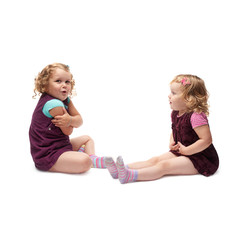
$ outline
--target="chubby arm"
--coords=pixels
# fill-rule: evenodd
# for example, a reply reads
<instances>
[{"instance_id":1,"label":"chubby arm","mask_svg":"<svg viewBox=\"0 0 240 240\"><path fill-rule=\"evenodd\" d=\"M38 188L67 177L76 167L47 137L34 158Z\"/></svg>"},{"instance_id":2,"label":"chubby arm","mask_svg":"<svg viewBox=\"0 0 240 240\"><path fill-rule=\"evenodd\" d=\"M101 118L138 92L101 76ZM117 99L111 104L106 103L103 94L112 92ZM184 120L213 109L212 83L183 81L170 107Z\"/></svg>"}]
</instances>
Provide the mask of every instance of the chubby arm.
<instances>
[{"instance_id":1,"label":"chubby arm","mask_svg":"<svg viewBox=\"0 0 240 240\"><path fill-rule=\"evenodd\" d=\"M64 117L65 120L69 122L70 121L70 117L65 108L63 107L56 107L52 109L49 112L54 118L60 116L58 117ZM52 121L55 125L56 126L60 128L65 135L71 135L72 131L73 131L73 127L71 126L66 125L68 124L62 125L61 126L54 123L54 119ZM69 118L68 119L68 120L65 119Z\"/></svg>"},{"instance_id":2,"label":"chubby arm","mask_svg":"<svg viewBox=\"0 0 240 240\"><path fill-rule=\"evenodd\" d=\"M179 147L179 145L175 143L173 136L173 133L171 133L170 138L169 149L174 151L178 151Z\"/></svg>"},{"instance_id":3,"label":"chubby arm","mask_svg":"<svg viewBox=\"0 0 240 240\"><path fill-rule=\"evenodd\" d=\"M73 104L71 100L70 101L68 106L69 108L69 112L72 117L71 126L76 128L80 127L83 123L83 120L80 114L77 110Z\"/></svg>"},{"instance_id":4,"label":"chubby arm","mask_svg":"<svg viewBox=\"0 0 240 240\"><path fill-rule=\"evenodd\" d=\"M212 141L212 138L210 130L209 125L205 125L201 126L194 128L194 130L197 134L199 138L196 142L186 147L179 142L178 141L179 148L179 152L184 155L192 155L196 153L200 152L204 150L211 145Z\"/></svg>"},{"instance_id":5,"label":"chubby arm","mask_svg":"<svg viewBox=\"0 0 240 240\"><path fill-rule=\"evenodd\" d=\"M74 106L71 100L70 101L68 106L69 110L69 115L65 108L62 108L64 112L64 114L56 115L52 121L55 126L60 127L69 127L69 126L77 128L81 126L83 122L82 118L80 114ZM53 116L51 113L50 114Z\"/></svg>"}]
</instances>

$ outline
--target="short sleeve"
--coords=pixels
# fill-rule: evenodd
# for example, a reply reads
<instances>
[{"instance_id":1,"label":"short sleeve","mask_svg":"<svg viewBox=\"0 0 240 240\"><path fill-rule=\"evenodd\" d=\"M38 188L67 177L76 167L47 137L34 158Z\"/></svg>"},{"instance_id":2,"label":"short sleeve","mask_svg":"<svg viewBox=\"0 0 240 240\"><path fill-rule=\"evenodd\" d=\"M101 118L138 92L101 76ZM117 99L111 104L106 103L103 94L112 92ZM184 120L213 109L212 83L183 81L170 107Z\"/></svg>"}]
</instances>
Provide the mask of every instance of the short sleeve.
<instances>
[{"instance_id":1,"label":"short sleeve","mask_svg":"<svg viewBox=\"0 0 240 240\"><path fill-rule=\"evenodd\" d=\"M52 109L56 107L64 107L64 106L63 102L57 99L54 99L47 101L44 106L42 110L43 114L48 117L51 118L52 118L51 114L48 112Z\"/></svg>"},{"instance_id":2,"label":"short sleeve","mask_svg":"<svg viewBox=\"0 0 240 240\"><path fill-rule=\"evenodd\" d=\"M206 115L204 114L206 113L201 112L203 113L198 113L194 112L191 117L191 124L193 129L200 126L205 125L209 124L208 123L208 120Z\"/></svg>"}]
</instances>

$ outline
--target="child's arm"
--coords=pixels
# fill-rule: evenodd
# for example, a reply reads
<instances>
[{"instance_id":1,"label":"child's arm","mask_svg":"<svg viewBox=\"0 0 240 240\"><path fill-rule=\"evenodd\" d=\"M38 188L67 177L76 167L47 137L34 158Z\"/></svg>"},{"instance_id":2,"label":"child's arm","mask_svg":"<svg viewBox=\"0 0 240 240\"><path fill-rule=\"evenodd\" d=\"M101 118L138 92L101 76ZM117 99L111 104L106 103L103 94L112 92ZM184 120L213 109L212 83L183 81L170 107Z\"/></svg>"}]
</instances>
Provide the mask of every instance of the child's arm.
<instances>
[{"instance_id":1,"label":"child's arm","mask_svg":"<svg viewBox=\"0 0 240 240\"><path fill-rule=\"evenodd\" d=\"M64 107L56 107L52 109L48 112L50 113L52 117L60 117L65 116L64 118L66 119L68 116L68 122L70 122L70 115L69 115ZM71 126L62 126L64 125L59 126L53 122L55 120L53 119L52 121L55 125L56 126L60 128L65 135L71 135L72 131L73 131L73 127Z\"/></svg>"},{"instance_id":2,"label":"child's arm","mask_svg":"<svg viewBox=\"0 0 240 240\"><path fill-rule=\"evenodd\" d=\"M196 153L200 152L204 150L211 145L212 141L212 138L210 130L209 125L204 125L196 128L194 128L194 129L197 134L199 138L196 142L186 147L179 142L178 141L179 148L179 152L184 155L192 155Z\"/></svg>"},{"instance_id":3,"label":"child's arm","mask_svg":"<svg viewBox=\"0 0 240 240\"><path fill-rule=\"evenodd\" d=\"M169 149L174 151L178 151L179 147L179 145L175 143L173 136L173 133L171 133L169 147Z\"/></svg>"},{"instance_id":4,"label":"child's arm","mask_svg":"<svg viewBox=\"0 0 240 240\"><path fill-rule=\"evenodd\" d=\"M71 100L70 101L68 107L69 111L69 115L66 110L64 109L62 109L66 111L64 111L64 114L60 115L56 115L52 121L55 125L55 126L60 127L67 127L69 126L77 128L81 126L83 122L82 118L80 114L76 109L73 104ZM51 115L53 116L52 113Z\"/></svg>"},{"instance_id":5,"label":"child's arm","mask_svg":"<svg viewBox=\"0 0 240 240\"><path fill-rule=\"evenodd\" d=\"M75 127L76 128L80 127L83 123L83 120L80 114L77 110L73 104L71 100L70 101L68 106L69 108L69 112L72 117L72 121L71 126Z\"/></svg>"}]
</instances>

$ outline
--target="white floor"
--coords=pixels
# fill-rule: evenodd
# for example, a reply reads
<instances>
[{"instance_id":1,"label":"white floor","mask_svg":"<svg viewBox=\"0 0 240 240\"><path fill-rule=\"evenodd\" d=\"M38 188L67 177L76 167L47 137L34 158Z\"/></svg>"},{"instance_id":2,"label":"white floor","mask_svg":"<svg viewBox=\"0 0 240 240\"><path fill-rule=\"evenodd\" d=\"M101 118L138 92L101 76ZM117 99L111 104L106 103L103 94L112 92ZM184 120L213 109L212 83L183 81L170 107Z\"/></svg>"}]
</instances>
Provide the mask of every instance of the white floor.
<instances>
[{"instance_id":1,"label":"white floor","mask_svg":"<svg viewBox=\"0 0 240 240\"><path fill-rule=\"evenodd\" d=\"M81 239L165 239L239 239L240 198L238 193L240 168L238 152L239 146L238 110L239 104L239 36L237 32L239 20L237 1L202 1L198 3L191 1L151 1L46 1L22 1L4 2L0 19L3 24L1 44L1 87L2 93L1 118L1 135L4 141L1 147L1 196L0 201L1 239ZM83 117L84 125L74 131L73 136L88 134L96 141L96 154L116 157L121 154L127 163L147 159L155 155L168 151L168 142L171 129L170 111L168 103L169 83L177 73L190 73L198 75L203 78L210 93L210 115L209 120L214 143L220 158L220 170L213 176L208 178L201 176L184 176L166 177L160 180L122 185L117 180L113 180L106 170L93 169L86 174L78 175L57 174L42 172L35 169L29 152L28 130L32 113L38 100L31 100L33 92L33 79L44 66L55 61L63 62L69 65L76 81L77 96L73 98L73 102Z\"/></svg>"}]
</instances>

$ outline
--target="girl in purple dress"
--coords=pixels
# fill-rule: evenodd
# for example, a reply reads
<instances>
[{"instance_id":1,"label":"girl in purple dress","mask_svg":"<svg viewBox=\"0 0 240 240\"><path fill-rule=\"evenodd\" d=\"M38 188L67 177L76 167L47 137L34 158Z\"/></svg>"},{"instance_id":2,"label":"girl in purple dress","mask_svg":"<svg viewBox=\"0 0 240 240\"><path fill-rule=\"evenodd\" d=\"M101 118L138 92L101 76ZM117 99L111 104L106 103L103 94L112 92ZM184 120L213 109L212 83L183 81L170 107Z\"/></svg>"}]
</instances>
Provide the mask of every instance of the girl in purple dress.
<instances>
[{"instance_id":1,"label":"girl in purple dress","mask_svg":"<svg viewBox=\"0 0 240 240\"><path fill-rule=\"evenodd\" d=\"M38 93L41 96L35 109L32 118L29 134L32 157L36 167L40 170L46 171L68 173L81 173L87 171L92 167L101 168L106 168L105 161L107 157L99 157L95 155L94 144L93 140L88 136L77 137L70 140L68 136L72 133L73 129L81 126L83 122L82 117L75 107L72 101L69 97L72 93L75 82L68 66L60 63L55 63L47 66L41 71L35 79L35 97Z\"/></svg>"},{"instance_id":2,"label":"girl in purple dress","mask_svg":"<svg viewBox=\"0 0 240 240\"><path fill-rule=\"evenodd\" d=\"M118 157L116 165L112 159L107 159L106 164L108 169L113 178L119 178L120 182L123 183L138 181L144 181L155 180L167 175L188 175L201 174L205 176L209 176L213 174L217 171L219 164L218 155L212 143L212 138L207 117L209 112L207 103L208 99L208 94L203 80L196 76L190 75L177 75L170 84L170 90L169 101L171 109L173 110L171 115L172 123L172 130L169 147L170 151L160 156L154 157L146 161L133 163L125 166L121 157Z\"/></svg>"}]
</instances>

